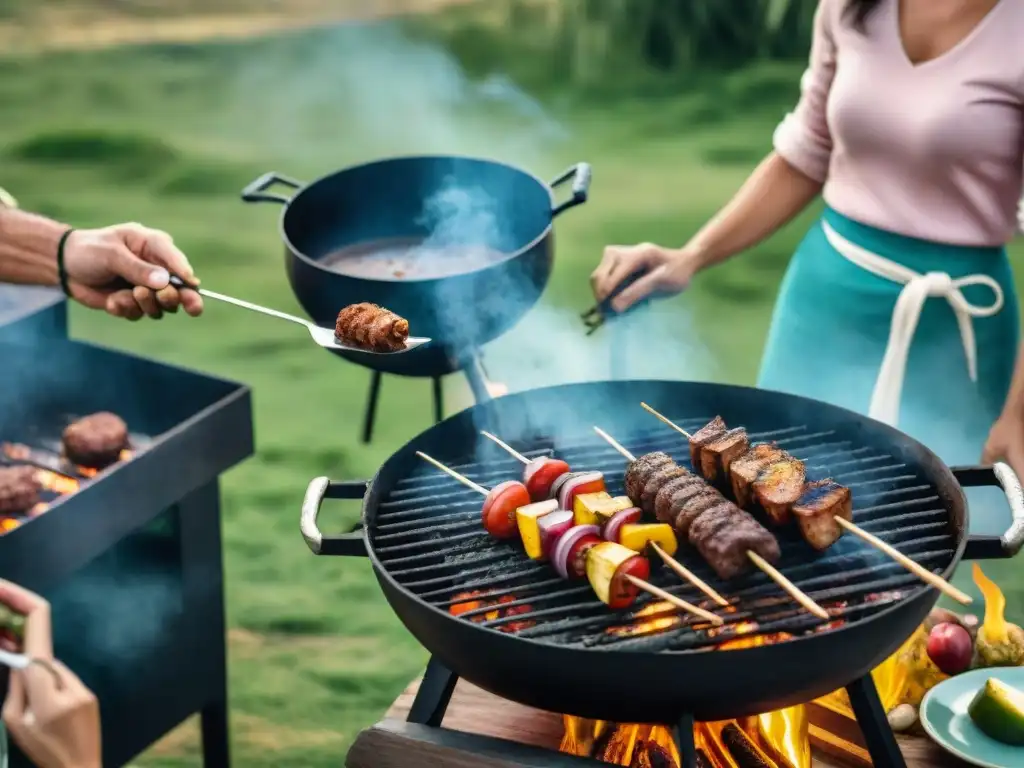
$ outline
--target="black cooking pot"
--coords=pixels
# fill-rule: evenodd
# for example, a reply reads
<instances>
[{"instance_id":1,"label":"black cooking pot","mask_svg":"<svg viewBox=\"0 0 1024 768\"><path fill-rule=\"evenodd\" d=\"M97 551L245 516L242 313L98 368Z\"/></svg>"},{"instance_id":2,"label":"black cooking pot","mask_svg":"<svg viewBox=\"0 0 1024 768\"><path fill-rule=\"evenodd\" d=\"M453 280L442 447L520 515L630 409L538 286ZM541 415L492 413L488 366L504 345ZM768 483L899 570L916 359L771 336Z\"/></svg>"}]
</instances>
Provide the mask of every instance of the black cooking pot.
<instances>
[{"instance_id":1,"label":"black cooking pot","mask_svg":"<svg viewBox=\"0 0 1024 768\"><path fill-rule=\"evenodd\" d=\"M338 171L306 185L270 171L243 189L242 199L248 202L276 202L285 206L280 225L288 276L299 303L317 324L332 327L341 307L360 302L374 302L408 318L412 335L431 337L434 343L402 355L386 356L346 352L336 354L374 370L408 376L439 376L462 368L470 354L512 327L536 302L547 284L553 261L553 218L586 200L592 176L589 164L579 163L548 184L524 170L494 161L454 156L421 156L386 159ZM572 179L571 198L556 204L552 188ZM291 198L266 191L277 183L298 190Z\"/></svg>"}]
</instances>

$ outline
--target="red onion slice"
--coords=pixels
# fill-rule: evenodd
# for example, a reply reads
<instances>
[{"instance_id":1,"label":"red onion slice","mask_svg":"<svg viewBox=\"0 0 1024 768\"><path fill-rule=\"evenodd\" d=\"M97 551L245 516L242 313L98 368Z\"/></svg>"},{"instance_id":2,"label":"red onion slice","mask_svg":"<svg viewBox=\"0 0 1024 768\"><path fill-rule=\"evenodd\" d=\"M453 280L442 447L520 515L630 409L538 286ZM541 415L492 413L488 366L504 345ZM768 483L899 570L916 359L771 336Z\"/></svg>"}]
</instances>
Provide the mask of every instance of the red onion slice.
<instances>
[{"instance_id":1,"label":"red onion slice","mask_svg":"<svg viewBox=\"0 0 1024 768\"><path fill-rule=\"evenodd\" d=\"M575 490L585 484L603 480L603 473L599 472L580 472L574 477L568 480L560 489L558 494L559 500L559 504L562 509L572 510L572 506L575 496Z\"/></svg>"},{"instance_id":2,"label":"red onion slice","mask_svg":"<svg viewBox=\"0 0 1024 768\"><path fill-rule=\"evenodd\" d=\"M537 522L540 533L542 552L546 558L550 556L555 545L573 526L573 513L565 510L558 510L547 514L539 518Z\"/></svg>"},{"instance_id":3,"label":"red onion slice","mask_svg":"<svg viewBox=\"0 0 1024 768\"><path fill-rule=\"evenodd\" d=\"M604 526L603 538L608 541L619 543L619 533L622 526L626 524L631 524L639 522L642 519L643 511L635 506L618 512L613 515Z\"/></svg>"},{"instance_id":4,"label":"red onion slice","mask_svg":"<svg viewBox=\"0 0 1024 768\"><path fill-rule=\"evenodd\" d=\"M573 526L563 535L559 539L552 552L551 561L561 578L569 579L568 563L569 557L573 547L580 539L588 535L600 535L599 527L593 525Z\"/></svg>"}]
</instances>

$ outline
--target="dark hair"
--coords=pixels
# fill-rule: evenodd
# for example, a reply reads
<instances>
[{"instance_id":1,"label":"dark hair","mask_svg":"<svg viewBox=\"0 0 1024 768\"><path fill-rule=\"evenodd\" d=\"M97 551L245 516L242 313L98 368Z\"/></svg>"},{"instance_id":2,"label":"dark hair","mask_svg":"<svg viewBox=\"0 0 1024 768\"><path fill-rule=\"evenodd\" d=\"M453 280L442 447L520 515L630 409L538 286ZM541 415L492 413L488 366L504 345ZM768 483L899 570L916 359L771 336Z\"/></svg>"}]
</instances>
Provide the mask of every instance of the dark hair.
<instances>
[{"instance_id":1,"label":"dark hair","mask_svg":"<svg viewBox=\"0 0 1024 768\"><path fill-rule=\"evenodd\" d=\"M845 12L853 18L854 26L859 30L863 31L865 22L868 17L877 7L880 3L880 0L848 0Z\"/></svg>"}]
</instances>

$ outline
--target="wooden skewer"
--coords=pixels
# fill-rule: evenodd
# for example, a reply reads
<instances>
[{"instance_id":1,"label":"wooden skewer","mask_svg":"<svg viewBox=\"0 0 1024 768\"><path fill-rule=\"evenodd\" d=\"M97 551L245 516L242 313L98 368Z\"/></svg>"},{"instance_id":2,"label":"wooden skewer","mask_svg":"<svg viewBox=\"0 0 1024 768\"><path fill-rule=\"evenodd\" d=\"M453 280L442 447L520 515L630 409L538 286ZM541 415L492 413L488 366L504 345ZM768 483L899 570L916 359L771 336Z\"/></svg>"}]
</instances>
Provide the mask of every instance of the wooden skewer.
<instances>
[{"instance_id":1,"label":"wooden skewer","mask_svg":"<svg viewBox=\"0 0 1024 768\"><path fill-rule=\"evenodd\" d=\"M629 574L625 574L626 579L640 589L669 603L678 608L701 618L715 625L722 625L724 620L715 614L700 608L650 583Z\"/></svg>"},{"instance_id":2,"label":"wooden skewer","mask_svg":"<svg viewBox=\"0 0 1024 768\"><path fill-rule=\"evenodd\" d=\"M814 615L824 619L830 619L829 614L811 599L776 569L754 552L748 551L747 553L752 562L789 594L803 607ZM622 455L631 461L635 460L633 456L629 451L598 427L594 427L595 431Z\"/></svg>"},{"instance_id":3,"label":"wooden skewer","mask_svg":"<svg viewBox=\"0 0 1024 768\"><path fill-rule=\"evenodd\" d=\"M464 485L476 491L482 495L487 496L489 492L487 489L448 467L425 453L417 451L416 455L428 462L438 469L444 472Z\"/></svg>"},{"instance_id":4,"label":"wooden skewer","mask_svg":"<svg viewBox=\"0 0 1024 768\"><path fill-rule=\"evenodd\" d=\"M709 585L663 550L655 541L649 544L661 558L667 566L683 579L699 589L717 604L723 607L729 607L730 603Z\"/></svg>"},{"instance_id":5,"label":"wooden skewer","mask_svg":"<svg viewBox=\"0 0 1024 768\"><path fill-rule=\"evenodd\" d=\"M690 433L683 429L672 421L642 401L640 406L649 413L654 416L668 426L684 436L689 440L691 437Z\"/></svg>"},{"instance_id":6,"label":"wooden skewer","mask_svg":"<svg viewBox=\"0 0 1024 768\"><path fill-rule=\"evenodd\" d=\"M946 581L941 577L925 568L882 540L851 522L843 518L836 516L835 521L847 530L890 557L920 579L963 605L967 605L973 602L971 597Z\"/></svg>"},{"instance_id":7,"label":"wooden skewer","mask_svg":"<svg viewBox=\"0 0 1024 768\"><path fill-rule=\"evenodd\" d=\"M509 445L496 436L489 432L481 430L481 434L495 443L523 464L530 464L530 459L518 452Z\"/></svg>"},{"instance_id":8,"label":"wooden skewer","mask_svg":"<svg viewBox=\"0 0 1024 768\"><path fill-rule=\"evenodd\" d=\"M635 461L634 455L630 452L607 433L597 426L592 427L596 433L625 458L630 462Z\"/></svg>"},{"instance_id":9,"label":"wooden skewer","mask_svg":"<svg viewBox=\"0 0 1024 768\"><path fill-rule=\"evenodd\" d=\"M767 575L807 611L820 618L827 620L831 618L829 614L787 578L759 555L751 550L746 553L751 561Z\"/></svg>"}]
</instances>

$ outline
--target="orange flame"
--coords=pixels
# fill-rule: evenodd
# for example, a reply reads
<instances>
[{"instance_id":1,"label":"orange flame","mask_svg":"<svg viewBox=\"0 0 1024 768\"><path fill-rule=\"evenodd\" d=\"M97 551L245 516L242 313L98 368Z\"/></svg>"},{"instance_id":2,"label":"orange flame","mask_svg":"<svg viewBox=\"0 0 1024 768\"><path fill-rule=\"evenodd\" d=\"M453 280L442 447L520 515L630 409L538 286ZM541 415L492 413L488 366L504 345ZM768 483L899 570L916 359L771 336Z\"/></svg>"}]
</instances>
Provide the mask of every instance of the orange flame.
<instances>
[{"instance_id":1,"label":"orange flame","mask_svg":"<svg viewBox=\"0 0 1024 768\"><path fill-rule=\"evenodd\" d=\"M972 563L972 570L973 580L983 595L985 604L984 619L980 632L984 633L986 640L993 643L1006 643L1009 635L1009 625L1005 619L1005 611L1006 601L1002 590L984 574L978 563Z\"/></svg>"}]
</instances>

